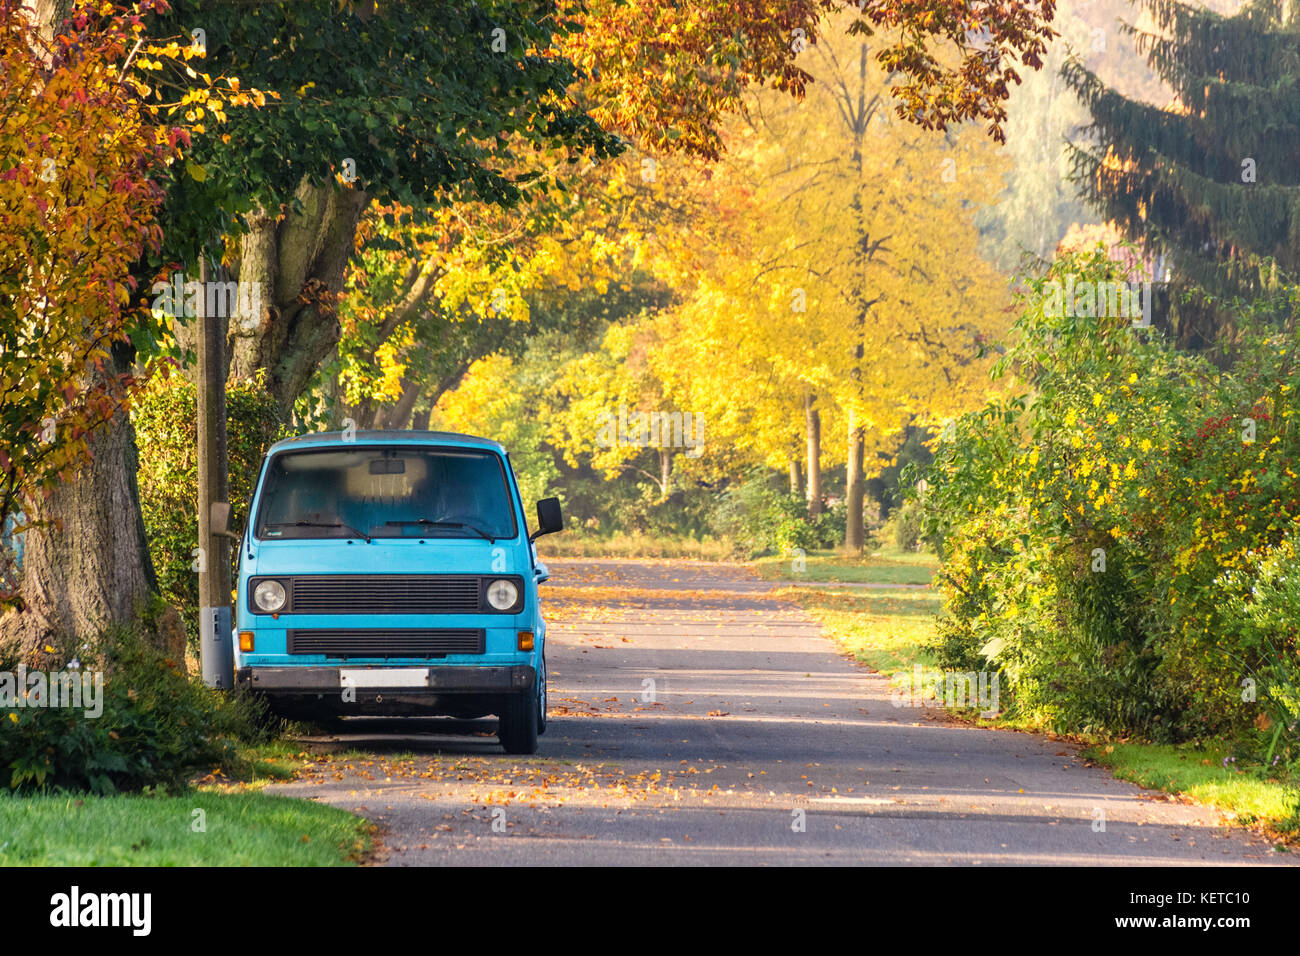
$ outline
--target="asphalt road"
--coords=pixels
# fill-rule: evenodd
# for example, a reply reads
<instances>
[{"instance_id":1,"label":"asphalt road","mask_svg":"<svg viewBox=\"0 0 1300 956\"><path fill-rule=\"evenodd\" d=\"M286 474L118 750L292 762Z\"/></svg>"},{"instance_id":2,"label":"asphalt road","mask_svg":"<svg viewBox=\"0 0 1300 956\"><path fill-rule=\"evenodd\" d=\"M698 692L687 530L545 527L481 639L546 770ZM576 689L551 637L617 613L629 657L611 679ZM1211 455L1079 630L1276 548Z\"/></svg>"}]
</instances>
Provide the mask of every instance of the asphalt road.
<instances>
[{"instance_id":1,"label":"asphalt road","mask_svg":"<svg viewBox=\"0 0 1300 956\"><path fill-rule=\"evenodd\" d=\"M371 817L382 826L376 862L386 865L622 865L1105 864L1123 865L1290 864L1297 860L1248 830L1225 826L1218 813L1139 789L1077 759L1072 746L1042 736L976 729L952 722L931 709L894 707L887 679L849 661L796 605L777 599L744 568L683 562L554 561L543 599L549 630L550 724L535 758L507 757L495 742L495 721L379 720L350 722L338 736L303 739L304 753L332 755L276 791L325 801Z\"/></svg>"}]
</instances>

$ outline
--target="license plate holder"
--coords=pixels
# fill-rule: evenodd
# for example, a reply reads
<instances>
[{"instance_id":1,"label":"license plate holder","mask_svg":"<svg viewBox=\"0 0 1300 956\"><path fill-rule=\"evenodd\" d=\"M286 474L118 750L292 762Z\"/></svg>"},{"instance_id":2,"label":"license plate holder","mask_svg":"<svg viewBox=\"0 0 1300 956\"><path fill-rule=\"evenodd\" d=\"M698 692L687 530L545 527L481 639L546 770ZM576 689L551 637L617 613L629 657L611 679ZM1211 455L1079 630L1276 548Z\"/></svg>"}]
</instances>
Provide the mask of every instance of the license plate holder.
<instances>
[{"instance_id":1,"label":"license plate holder","mask_svg":"<svg viewBox=\"0 0 1300 956\"><path fill-rule=\"evenodd\" d=\"M424 688L429 686L429 668L405 667L401 668L341 668L339 672L340 688Z\"/></svg>"}]
</instances>

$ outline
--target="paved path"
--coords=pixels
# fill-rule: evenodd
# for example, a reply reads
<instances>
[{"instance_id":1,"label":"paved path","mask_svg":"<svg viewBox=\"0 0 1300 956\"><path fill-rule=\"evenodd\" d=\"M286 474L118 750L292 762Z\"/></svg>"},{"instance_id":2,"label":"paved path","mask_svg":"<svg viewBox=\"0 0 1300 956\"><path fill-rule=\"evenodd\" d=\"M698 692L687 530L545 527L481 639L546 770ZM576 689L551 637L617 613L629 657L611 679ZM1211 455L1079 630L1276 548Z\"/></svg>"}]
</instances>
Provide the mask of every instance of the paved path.
<instances>
[{"instance_id":1,"label":"paved path","mask_svg":"<svg viewBox=\"0 0 1300 956\"><path fill-rule=\"evenodd\" d=\"M799 607L779 601L743 567L682 562L554 561L544 600L549 621L550 727L535 758L507 757L496 744L493 721L377 720L357 723L356 733L304 740L307 750L359 749L366 757L317 763L301 780L274 789L323 800L364 814L384 825L379 861L391 865L965 864L1286 864L1296 860L1246 830L1224 827L1217 813L1140 790L1076 759L1073 747L1041 736L975 729L948 721L933 711L893 707L887 678L868 672L840 654Z\"/></svg>"}]
</instances>

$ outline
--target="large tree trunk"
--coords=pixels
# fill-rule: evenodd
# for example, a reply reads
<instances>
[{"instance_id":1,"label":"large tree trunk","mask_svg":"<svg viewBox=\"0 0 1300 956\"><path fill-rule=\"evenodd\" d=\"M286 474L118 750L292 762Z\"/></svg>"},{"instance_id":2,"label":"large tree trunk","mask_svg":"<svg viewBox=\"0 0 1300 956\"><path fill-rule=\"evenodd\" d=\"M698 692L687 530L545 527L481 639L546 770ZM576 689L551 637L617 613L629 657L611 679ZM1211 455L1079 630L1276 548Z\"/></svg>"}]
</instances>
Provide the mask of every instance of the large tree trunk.
<instances>
[{"instance_id":1,"label":"large tree trunk","mask_svg":"<svg viewBox=\"0 0 1300 956\"><path fill-rule=\"evenodd\" d=\"M800 460L797 451L790 455L789 464L789 471L790 493L793 497L801 494L803 487L803 478Z\"/></svg>"},{"instance_id":2,"label":"large tree trunk","mask_svg":"<svg viewBox=\"0 0 1300 956\"><path fill-rule=\"evenodd\" d=\"M861 551L865 542L863 516L865 484L863 476L864 470L864 436L855 410L849 409L849 433L846 492L847 521L845 547L852 552Z\"/></svg>"},{"instance_id":3,"label":"large tree trunk","mask_svg":"<svg viewBox=\"0 0 1300 956\"><path fill-rule=\"evenodd\" d=\"M138 453L133 428L126 413L121 411L109 424L95 431L88 440L93 459L70 481L59 485L48 499L31 503L29 517L51 523L28 530L26 535L20 609L0 618L0 644L16 643L25 657L34 659L42 645L68 637L83 639L96 636L113 625L135 621L141 606L157 592L157 581L147 545L137 488ZM114 348L114 358L120 372L130 365L122 348Z\"/></svg>"},{"instance_id":4,"label":"large tree trunk","mask_svg":"<svg viewBox=\"0 0 1300 956\"><path fill-rule=\"evenodd\" d=\"M249 379L258 369L266 369L266 386L275 399L283 417L288 418L314 372L339 341L340 329L336 310L337 298L342 291L345 271L354 250L356 229L368 199L361 190L343 188L330 181L318 187L304 181L296 193L303 210L279 216L263 212L250 217L250 230L241 241L238 277L241 282L260 282L263 311L258 323L231 322L230 377L235 380Z\"/></svg>"},{"instance_id":5,"label":"large tree trunk","mask_svg":"<svg viewBox=\"0 0 1300 956\"><path fill-rule=\"evenodd\" d=\"M808 515L815 518L822 513L822 475L820 463L821 447L819 411L814 406L815 396L810 391L804 396L806 428L806 463Z\"/></svg>"}]
</instances>

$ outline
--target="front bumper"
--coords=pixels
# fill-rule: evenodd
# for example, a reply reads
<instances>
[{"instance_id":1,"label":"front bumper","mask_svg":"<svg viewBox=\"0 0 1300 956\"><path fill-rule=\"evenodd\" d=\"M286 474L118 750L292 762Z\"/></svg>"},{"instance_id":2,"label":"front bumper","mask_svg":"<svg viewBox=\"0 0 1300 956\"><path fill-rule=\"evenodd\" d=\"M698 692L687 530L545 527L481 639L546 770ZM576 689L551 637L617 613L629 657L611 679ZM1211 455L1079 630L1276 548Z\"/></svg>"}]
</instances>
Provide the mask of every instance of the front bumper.
<instances>
[{"instance_id":1,"label":"front bumper","mask_svg":"<svg viewBox=\"0 0 1300 956\"><path fill-rule=\"evenodd\" d=\"M496 666L419 666L388 667L346 666L243 667L236 670L236 687L254 690L268 700L273 710L284 716L295 717L366 715L445 715L467 717L500 712L505 701L521 694L533 694L537 685L537 671L530 665ZM345 686L343 671L365 674L365 682ZM382 673L399 670L402 679L386 687ZM418 683L411 683L412 672L428 672Z\"/></svg>"},{"instance_id":2,"label":"front bumper","mask_svg":"<svg viewBox=\"0 0 1300 956\"><path fill-rule=\"evenodd\" d=\"M344 687L342 671L428 671L423 688L394 683L388 690L404 694L505 694L530 692L536 684L536 671L529 665L479 667L475 666L359 667L319 666L272 667L243 667L236 672L236 684L276 695L295 694L315 695L328 694L340 695ZM367 684L363 690L367 693L385 690L384 684Z\"/></svg>"}]
</instances>

